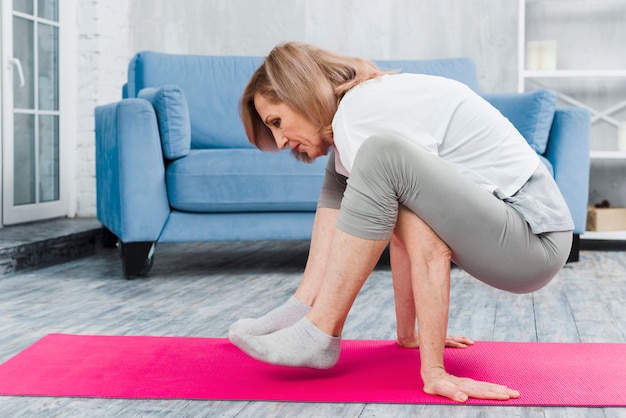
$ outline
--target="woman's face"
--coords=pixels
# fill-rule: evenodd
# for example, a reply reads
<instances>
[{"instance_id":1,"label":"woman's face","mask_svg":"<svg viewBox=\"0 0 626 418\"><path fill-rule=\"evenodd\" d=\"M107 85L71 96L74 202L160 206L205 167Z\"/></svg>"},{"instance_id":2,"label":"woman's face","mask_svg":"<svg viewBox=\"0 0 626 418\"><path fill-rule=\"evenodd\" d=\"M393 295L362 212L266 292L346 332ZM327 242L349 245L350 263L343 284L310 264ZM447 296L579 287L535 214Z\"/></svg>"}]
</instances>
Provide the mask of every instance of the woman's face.
<instances>
[{"instance_id":1,"label":"woman's face","mask_svg":"<svg viewBox=\"0 0 626 418\"><path fill-rule=\"evenodd\" d=\"M272 103L267 98L260 94L254 95L254 103L258 114L271 131L278 148L283 149L288 145L292 151L307 154L309 158L314 159L322 155L326 155L329 151L330 145L324 141L317 126L316 126L282 102L278 103Z\"/></svg>"}]
</instances>

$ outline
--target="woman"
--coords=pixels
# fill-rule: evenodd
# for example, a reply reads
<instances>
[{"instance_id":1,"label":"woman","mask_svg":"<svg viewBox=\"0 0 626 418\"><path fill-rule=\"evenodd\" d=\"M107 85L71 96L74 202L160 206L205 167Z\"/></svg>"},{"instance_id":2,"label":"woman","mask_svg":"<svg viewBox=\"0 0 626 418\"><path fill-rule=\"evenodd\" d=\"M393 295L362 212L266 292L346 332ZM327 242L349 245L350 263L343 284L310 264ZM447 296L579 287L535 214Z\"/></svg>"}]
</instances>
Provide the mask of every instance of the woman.
<instances>
[{"instance_id":1,"label":"woman","mask_svg":"<svg viewBox=\"0 0 626 418\"><path fill-rule=\"evenodd\" d=\"M275 47L252 77L241 99L241 116L250 142L265 151L290 147L296 157L306 162L331 152L314 224L310 254L300 286L288 302L261 318L240 320L231 326L228 336L235 345L259 360L281 365L330 368L338 361L341 333L348 311L385 247L389 244L397 314L398 342L407 347L419 346L424 391L462 402L471 397L503 400L520 396L517 391L498 385L450 375L445 370L443 360L444 345L463 346L472 342L463 337L446 339L449 303L451 261L479 280L500 289L518 293L531 292L545 286L564 265L571 247L573 221L554 181L531 148L505 117L462 83L444 78L417 74L385 74L369 61L337 55L306 44L289 43Z\"/></svg>"}]
</instances>

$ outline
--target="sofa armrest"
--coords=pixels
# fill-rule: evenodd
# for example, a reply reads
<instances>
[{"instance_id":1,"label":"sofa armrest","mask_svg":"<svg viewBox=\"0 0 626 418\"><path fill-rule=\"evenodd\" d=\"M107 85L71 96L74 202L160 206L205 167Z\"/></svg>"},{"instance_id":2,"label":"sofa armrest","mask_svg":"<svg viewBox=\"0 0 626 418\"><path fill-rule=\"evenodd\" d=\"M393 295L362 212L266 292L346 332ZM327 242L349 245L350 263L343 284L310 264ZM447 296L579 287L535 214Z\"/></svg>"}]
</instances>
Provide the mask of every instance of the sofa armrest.
<instances>
[{"instance_id":1,"label":"sofa armrest","mask_svg":"<svg viewBox=\"0 0 626 418\"><path fill-rule=\"evenodd\" d=\"M587 109L570 107L572 108L560 108L556 110L545 155L553 166L555 179L567 203L574 221L575 227L574 234L581 234L585 232L589 191L590 143L591 115Z\"/></svg>"},{"instance_id":2,"label":"sofa armrest","mask_svg":"<svg viewBox=\"0 0 626 418\"><path fill-rule=\"evenodd\" d=\"M156 116L151 103L141 99L126 99L115 103L97 107L95 111L96 141L96 167L97 213L98 219L123 242L157 241L170 213L165 181L165 168Z\"/></svg>"}]
</instances>

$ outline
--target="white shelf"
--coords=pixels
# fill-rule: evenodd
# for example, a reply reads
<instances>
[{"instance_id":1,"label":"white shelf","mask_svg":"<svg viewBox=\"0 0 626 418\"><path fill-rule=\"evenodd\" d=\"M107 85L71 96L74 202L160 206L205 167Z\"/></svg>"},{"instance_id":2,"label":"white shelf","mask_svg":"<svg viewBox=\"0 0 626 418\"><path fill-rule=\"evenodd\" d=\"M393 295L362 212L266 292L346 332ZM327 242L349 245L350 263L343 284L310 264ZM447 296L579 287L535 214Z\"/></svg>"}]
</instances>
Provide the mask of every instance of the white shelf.
<instances>
[{"instance_id":1,"label":"white shelf","mask_svg":"<svg viewBox=\"0 0 626 418\"><path fill-rule=\"evenodd\" d=\"M588 70L578 69L564 69L531 71L526 69L526 51L527 45L526 22L527 5L533 5L559 2L565 4L571 4L576 2L573 0L518 0L518 92L524 92L526 89L526 81L545 79L560 79L585 78L594 79L611 78L626 79L626 68L620 68L608 69L604 68ZM602 0L602 4L609 4L614 3L619 13L623 13L626 1L622 0ZM601 16L611 12L601 8L597 16ZM577 0L576 3L588 5L589 0ZM587 7L589 14L593 12L596 8ZM614 54L620 54L624 51L621 49ZM590 14L589 19L595 18Z\"/></svg>"},{"instance_id":2,"label":"white shelf","mask_svg":"<svg viewBox=\"0 0 626 418\"><path fill-rule=\"evenodd\" d=\"M626 70L570 70L538 71L534 71L524 70L522 74L522 78L626 78Z\"/></svg>"},{"instance_id":3,"label":"white shelf","mask_svg":"<svg viewBox=\"0 0 626 418\"><path fill-rule=\"evenodd\" d=\"M598 240L609 241L613 240L618 241L626 240L626 230L622 230L618 231L603 231L605 232L587 231L579 237L585 240Z\"/></svg>"},{"instance_id":4,"label":"white shelf","mask_svg":"<svg viewBox=\"0 0 626 418\"><path fill-rule=\"evenodd\" d=\"M621 85L626 83L626 68L623 68L623 60L600 61L596 64L601 68L587 70L583 69L527 70L526 59L527 39L526 27L527 19L527 5L537 6L538 4L551 3L562 2L555 10L559 11L557 17L562 27L563 21L567 21L568 15L574 2L583 7L576 8L578 20L608 19L607 22L612 22L614 12L622 16L626 9L626 0L603 0L596 3L588 0L524 0L518 0L518 92L525 92L528 83L543 88L552 88L562 102L575 106L587 108L592 113L592 123L600 121L618 128L622 117L619 113L626 109L626 98L620 97L617 103L605 109L595 109L564 91L558 91L559 86L581 85L581 89L589 89L591 85L612 83ZM589 240L626 241L626 230L601 232L589 231L581 235L581 239ZM589 157L593 160L612 160L617 162L620 167L626 162L626 151L598 151L592 150ZM604 38L596 36L578 50L571 47L565 51L572 53L589 53L597 41L604 42ZM614 52L615 56L623 56L625 43L612 38ZM549 39L560 40L552 35L538 31L534 35L543 36L545 40ZM607 62L619 63L612 69L606 69ZM582 62L591 66L595 60L589 58ZM599 20L595 25L602 25L604 21ZM547 11L543 9L544 17L548 17ZM611 7L600 7L606 3ZM542 9L533 9L536 13ZM582 57L578 57L580 63Z\"/></svg>"},{"instance_id":5,"label":"white shelf","mask_svg":"<svg viewBox=\"0 0 626 418\"><path fill-rule=\"evenodd\" d=\"M591 151L590 154L590 158L593 159L625 159L626 161L626 152L620 151Z\"/></svg>"}]
</instances>

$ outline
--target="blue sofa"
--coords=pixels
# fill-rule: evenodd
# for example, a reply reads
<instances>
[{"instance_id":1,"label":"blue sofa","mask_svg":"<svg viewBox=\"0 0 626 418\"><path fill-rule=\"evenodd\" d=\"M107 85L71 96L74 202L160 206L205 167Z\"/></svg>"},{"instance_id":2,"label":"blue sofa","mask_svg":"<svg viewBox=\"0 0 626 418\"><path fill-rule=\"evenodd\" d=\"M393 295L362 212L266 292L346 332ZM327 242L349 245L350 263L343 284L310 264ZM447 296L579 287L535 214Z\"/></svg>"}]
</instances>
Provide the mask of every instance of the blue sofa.
<instances>
[{"instance_id":1,"label":"blue sofa","mask_svg":"<svg viewBox=\"0 0 626 418\"><path fill-rule=\"evenodd\" d=\"M178 55L146 51L136 54L129 64L127 81L120 101L97 107L95 111L96 138L97 215L104 228L105 244L117 243L121 254L124 273L128 278L147 274L152 264L156 243L169 242L253 240L293 240L310 239L316 203L323 179L326 157L320 158L310 165L297 162L288 152L262 153L248 143L238 115L238 100L250 76L263 60L259 57ZM574 217L576 238L585 228L588 191L590 114L582 108L556 108L556 96L546 89L522 94L492 94L483 96L508 117L529 142L553 173ZM478 90L475 64L467 58L422 61L376 61L381 68L438 75L456 79ZM576 239L570 259L577 259L578 243Z\"/></svg>"}]
</instances>

